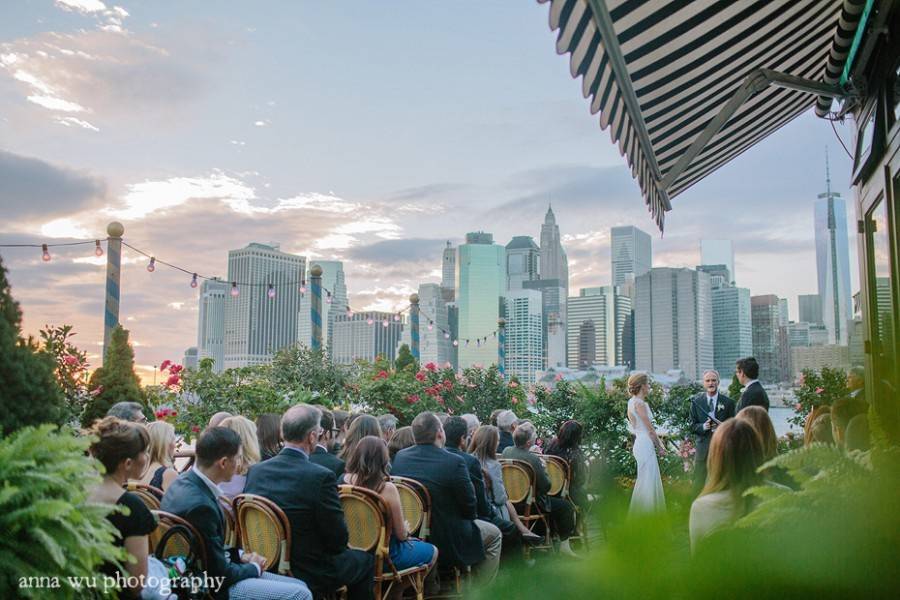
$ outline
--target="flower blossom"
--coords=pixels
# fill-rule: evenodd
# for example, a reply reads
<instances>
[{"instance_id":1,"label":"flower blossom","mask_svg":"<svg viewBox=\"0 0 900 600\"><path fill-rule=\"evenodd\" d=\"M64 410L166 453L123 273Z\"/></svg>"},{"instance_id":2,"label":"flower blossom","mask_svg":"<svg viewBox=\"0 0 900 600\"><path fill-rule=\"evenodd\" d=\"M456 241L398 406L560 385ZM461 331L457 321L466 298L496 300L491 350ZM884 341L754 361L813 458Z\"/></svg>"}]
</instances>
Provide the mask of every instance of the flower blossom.
<instances>
[{"instance_id":1,"label":"flower blossom","mask_svg":"<svg viewBox=\"0 0 900 600\"><path fill-rule=\"evenodd\" d=\"M420 382L424 382L426 380L426 376L424 372L420 371L416 373L415 378L416 380Z\"/></svg>"},{"instance_id":2,"label":"flower blossom","mask_svg":"<svg viewBox=\"0 0 900 600\"><path fill-rule=\"evenodd\" d=\"M429 371L434 372L438 369L434 362L427 362L424 368Z\"/></svg>"},{"instance_id":3,"label":"flower blossom","mask_svg":"<svg viewBox=\"0 0 900 600\"><path fill-rule=\"evenodd\" d=\"M165 371L171 364L172 366L172 361L167 359L160 364L160 371Z\"/></svg>"}]
</instances>

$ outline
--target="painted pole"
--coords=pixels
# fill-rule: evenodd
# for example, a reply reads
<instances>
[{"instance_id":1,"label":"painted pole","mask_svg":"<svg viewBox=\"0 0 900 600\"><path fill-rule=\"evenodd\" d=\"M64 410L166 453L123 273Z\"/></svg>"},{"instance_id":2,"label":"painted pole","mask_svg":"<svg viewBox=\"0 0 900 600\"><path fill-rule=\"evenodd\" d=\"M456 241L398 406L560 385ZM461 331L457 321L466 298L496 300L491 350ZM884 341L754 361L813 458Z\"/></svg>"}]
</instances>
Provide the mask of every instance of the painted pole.
<instances>
[{"instance_id":1,"label":"painted pole","mask_svg":"<svg viewBox=\"0 0 900 600\"><path fill-rule=\"evenodd\" d=\"M409 296L410 306L410 316L411 350L412 355L416 361L420 361L420 323L419 300L418 294L414 293Z\"/></svg>"},{"instance_id":2,"label":"painted pole","mask_svg":"<svg viewBox=\"0 0 900 600\"><path fill-rule=\"evenodd\" d=\"M498 369L501 376L505 378L506 338L505 329L506 323L505 319L502 318L498 320Z\"/></svg>"},{"instance_id":3,"label":"painted pole","mask_svg":"<svg viewBox=\"0 0 900 600\"><path fill-rule=\"evenodd\" d=\"M322 351L322 275L323 271L320 265L314 264L310 270L311 310L311 349L317 351Z\"/></svg>"},{"instance_id":4,"label":"painted pole","mask_svg":"<svg viewBox=\"0 0 900 600\"><path fill-rule=\"evenodd\" d=\"M107 228L108 239L107 244L107 267L104 321L103 357L105 361L106 351L110 343L113 331L119 323L122 238L124 231L124 226L118 222L110 222Z\"/></svg>"}]
</instances>

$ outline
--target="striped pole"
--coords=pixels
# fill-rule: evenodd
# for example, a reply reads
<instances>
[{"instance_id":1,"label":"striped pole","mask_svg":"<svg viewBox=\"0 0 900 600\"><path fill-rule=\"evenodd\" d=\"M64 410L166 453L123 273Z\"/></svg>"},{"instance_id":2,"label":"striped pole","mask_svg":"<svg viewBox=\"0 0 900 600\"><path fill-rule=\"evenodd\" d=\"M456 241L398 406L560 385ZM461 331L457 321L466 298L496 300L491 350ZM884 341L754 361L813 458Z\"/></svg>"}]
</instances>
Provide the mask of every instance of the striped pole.
<instances>
[{"instance_id":1,"label":"striped pole","mask_svg":"<svg viewBox=\"0 0 900 600\"><path fill-rule=\"evenodd\" d=\"M122 237L124 233L124 226L118 222L111 222L107 228L108 239L107 244L107 266L104 322L103 360L105 358L107 349L109 345L113 331L119 323Z\"/></svg>"},{"instance_id":2,"label":"striped pole","mask_svg":"<svg viewBox=\"0 0 900 600\"><path fill-rule=\"evenodd\" d=\"M411 351L412 355L417 362L420 360L420 325L419 298L418 294L414 293L409 296L410 306L410 317Z\"/></svg>"},{"instance_id":3,"label":"striped pole","mask_svg":"<svg viewBox=\"0 0 900 600\"><path fill-rule=\"evenodd\" d=\"M323 271L320 265L316 264L310 270L311 311L311 349L317 351L322 351L322 275Z\"/></svg>"},{"instance_id":4,"label":"striped pole","mask_svg":"<svg viewBox=\"0 0 900 600\"><path fill-rule=\"evenodd\" d=\"M502 318L498 320L498 369L501 376L505 378L505 369L506 347L505 329L506 321Z\"/></svg>"}]
</instances>

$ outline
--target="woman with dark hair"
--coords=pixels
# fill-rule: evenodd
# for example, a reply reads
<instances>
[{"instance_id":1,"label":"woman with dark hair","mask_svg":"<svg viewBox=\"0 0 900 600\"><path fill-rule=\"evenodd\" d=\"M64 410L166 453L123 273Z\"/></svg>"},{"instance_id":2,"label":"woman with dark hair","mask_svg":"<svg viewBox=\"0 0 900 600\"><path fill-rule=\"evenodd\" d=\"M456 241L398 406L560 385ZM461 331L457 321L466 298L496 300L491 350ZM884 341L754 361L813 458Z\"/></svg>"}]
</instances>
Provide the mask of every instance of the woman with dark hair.
<instances>
[{"instance_id":1,"label":"woman with dark hair","mask_svg":"<svg viewBox=\"0 0 900 600\"><path fill-rule=\"evenodd\" d=\"M750 422L739 418L724 421L717 429L712 438L707 459L707 477L705 486L691 507L689 525L691 548L695 548L698 541L720 528L732 523L746 514L751 507L749 498L744 497L744 492L749 488L760 483L762 479L756 470L764 461L763 447L760 437Z\"/></svg>"},{"instance_id":2,"label":"woman with dark hair","mask_svg":"<svg viewBox=\"0 0 900 600\"><path fill-rule=\"evenodd\" d=\"M384 501L390 511L392 527L390 545L390 558L396 569L401 570L417 566L428 565L429 572L436 562L438 554L436 547L428 543L409 537L407 524L403 516L399 493L396 486L389 480L389 456L386 442L379 436L370 435L364 437L354 444L348 457L343 477L344 483L366 488L378 494Z\"/></svg>"},{"instance_id":3,"label":"woman with dark hair","mask_svg":"<svg viewBox=\"0 0 900 600\"><path fill-rule=\"evenodd\" d=\"M365 414L361 414L354 418L348 429L339 457L345 461L347 461L355 446L361 439L367 436L371 436L382 437L382 432L377 418L371 415Z\"/></svg>"},{"instance_id":4,"label":"woman with dark hair","mask_svg":"<svg viewBox=\"0 0 900 600\"><path fill-rule=\"evenodd\" d=\"M124 548L134 559L124 564L127 573L123 574L126 582L142 582L150 575L148 535L157 527L155 518L138 496L123 489L129 480L141 480L148 468L150 437L144 425L126 421L110 415L94 423L89 433L96 438L89 448L90 455L102 464L104 469L102 481L90 494L90 502L126 507L128 512L113 512L107 517L119 533L116 545ZM154 597L155 591L138 587L122 589L123 598ZM104 574L115 577L117 573L116 565L108 564L100 568Z\"/></svg>"},{"instance_id":5,"label":"woman with dark hair","mask_svg":"<svg viewBox=\"0 0 900 600\"><path fill-rule=\"evenodd\" d=\"M283 442L281 432L281 417L276 414L269 413L258 416L256 422L257 432L257 437L262 461L269 459L276 455L281 451Z\"/></svg>"},{"instance_id":6,"label":"woman with dark hair","mask_svg":"<svg viewBox=\"0 0 900 600\"><path fill-rule=\"evenodd\" d=\"M560 428L557 435L547 447L544 454L557 456L566 460L570 467L571 479L569 486L569 494L573 501L580 506L584 506L587 502L587 496L585 490L586 470L586 461L580 446L583 436L583 427L577 420L567 420Z\"/></svg>"},{"instance_id":7,"label":"woman with dark hair","mask_svg":"<svg viewBox=\"0 0 900 600\"><path fill-rule=\"evenodd\" d=\"M388 443L388 449L391 462L399 451L411 446L416 445L411 426L405 426L395 430L395 431Z\"/></svg>"}]
</instances>

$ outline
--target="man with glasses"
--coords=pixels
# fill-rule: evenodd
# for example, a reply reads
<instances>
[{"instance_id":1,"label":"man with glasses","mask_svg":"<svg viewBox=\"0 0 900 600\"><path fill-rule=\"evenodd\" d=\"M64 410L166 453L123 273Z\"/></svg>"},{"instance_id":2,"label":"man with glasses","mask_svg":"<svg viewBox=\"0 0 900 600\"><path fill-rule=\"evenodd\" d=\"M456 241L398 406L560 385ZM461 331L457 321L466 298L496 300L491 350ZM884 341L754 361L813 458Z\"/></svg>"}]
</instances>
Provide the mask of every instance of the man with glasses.
<instances>
[{"instance_id":1,"label":"man with glasses","mask_svg":"<svg viewBox=\"0 0 900 600\"><path fill-rule=\"evenodd\" d=\"M366 552L348 549L348 532L337 490L336 476L333 471L314 463L310 459L326 428L321 427L322 410L310 405L301 404L289 408L282 418L283 449L279 454L250 468L244 492L268 498L283 510L291 525L291 573L306 582L316 598L331 594L346 584L348 600L367 600L373 596L374 574L374 559Z\"/></svg>"},{"instance_id":2,"label":"man with glasses","mask_svg":"<svg viewBox=\"0 0 900 600\"><path fill-rule=\"evenodd\" d=\"M715 431L721 422L735 416L735 401L719 393L720 376L716 370L710 369L703 373L703 384L704 390L693 397L690 405L691 428L695 436L695 458L693 482L694 495L698 495L705 484L707 473L706 463L711 439Z\"/></svg>"},{"instance_id":3,"label":"man with glasses","mask_svg":"<svg viewBox=\"0 0 900 600\"><path fill-rule=\"evenodd\" d=\"M335 422L333 414L330 410L325 409L321 409L320 432L318 441L313 451L309 456L310 462L327 468L335 473L336 477L340 478L344 471L345 466L345 462L334 454L332 450L338 430L335 427Z\"/></svg>"}]
</instances>

